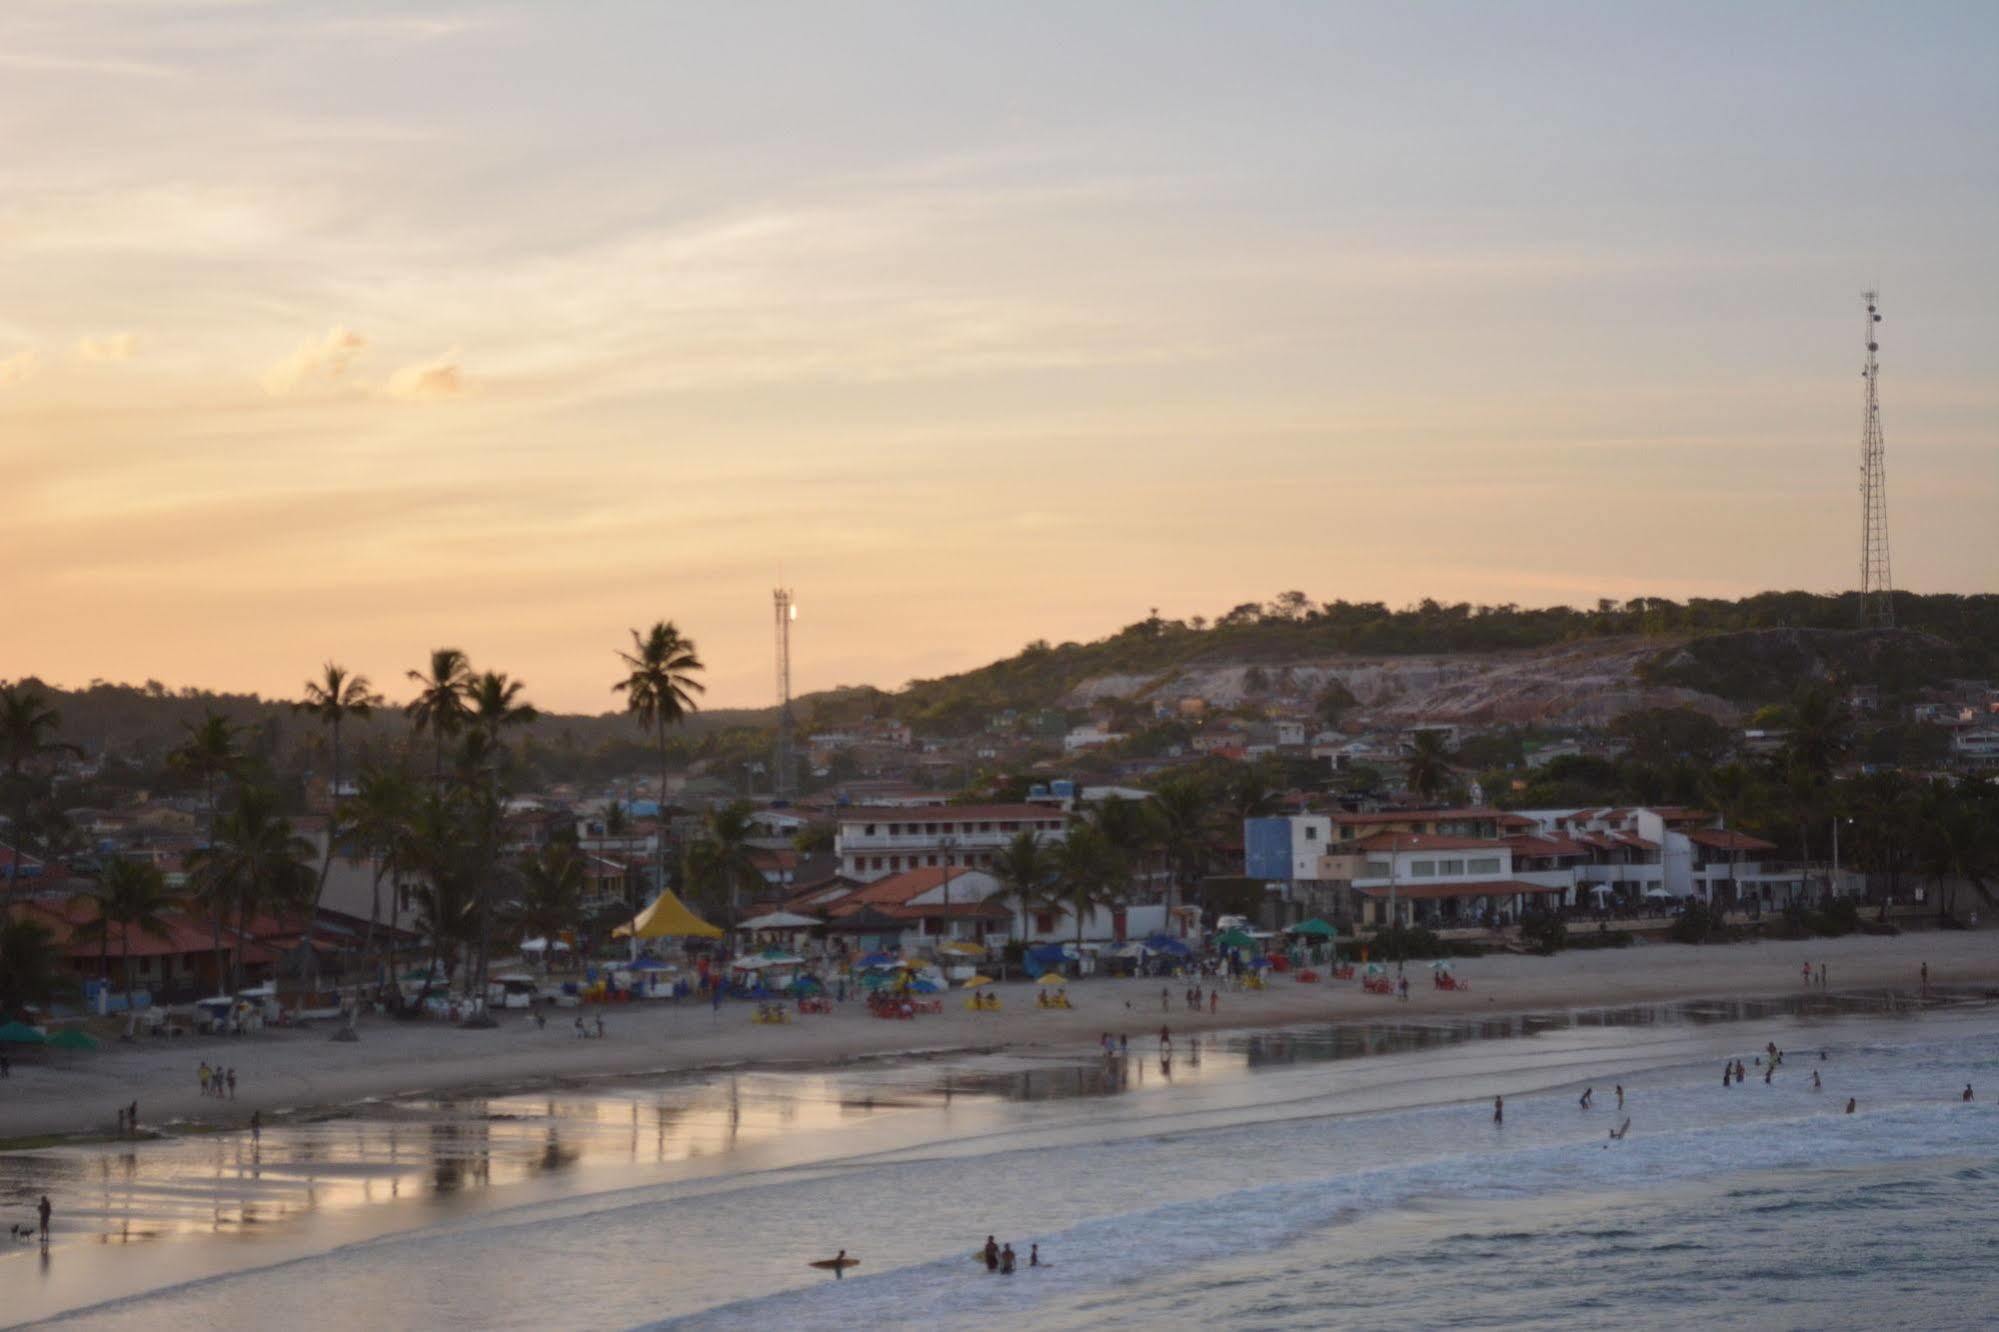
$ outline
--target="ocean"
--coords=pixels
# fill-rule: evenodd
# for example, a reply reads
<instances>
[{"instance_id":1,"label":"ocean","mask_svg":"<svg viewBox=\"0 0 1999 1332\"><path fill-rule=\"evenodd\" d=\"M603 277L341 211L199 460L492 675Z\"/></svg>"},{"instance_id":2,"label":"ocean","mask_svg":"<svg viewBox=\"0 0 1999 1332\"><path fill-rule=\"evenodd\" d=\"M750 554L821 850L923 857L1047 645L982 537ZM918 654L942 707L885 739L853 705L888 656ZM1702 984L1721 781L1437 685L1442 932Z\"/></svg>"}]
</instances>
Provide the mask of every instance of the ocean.
<instances>
[{"instance_id":1,"label":"ocean","mask_svg":"<svg viewBox=\"0 0 1999 1332\"><path fill-rule=\"evenodd\" d=\"M1365 1327L1984 1327L1999 1321L1999 1289L1988 1275L1999 1215L1999 1008L1973 1001L1918 1007L1874 995L1248 1033L1183 1043L1164 1067L1155 1034L1134 1041L1130 1057L1008 1055L888 1061L836 1070L741 1072L371 1105L267 1130L260 1145L232 1133L125 1148L66 1148L0 1158L0 1212L50 1191L63 1231L46 1260L25 1245L0 1257L0 1317L93 1327L870 1328ZM997 1277L972 1259L988 1232L1048 1264ZM863 1261L841 1281L806 1266L843 1248ZM1767 1085L1755 1060L1773 1042L1786 1056ZM1722 1088L1724 1059L1751 1064L1748 1084Z\"/></svg>"}]
</instances>

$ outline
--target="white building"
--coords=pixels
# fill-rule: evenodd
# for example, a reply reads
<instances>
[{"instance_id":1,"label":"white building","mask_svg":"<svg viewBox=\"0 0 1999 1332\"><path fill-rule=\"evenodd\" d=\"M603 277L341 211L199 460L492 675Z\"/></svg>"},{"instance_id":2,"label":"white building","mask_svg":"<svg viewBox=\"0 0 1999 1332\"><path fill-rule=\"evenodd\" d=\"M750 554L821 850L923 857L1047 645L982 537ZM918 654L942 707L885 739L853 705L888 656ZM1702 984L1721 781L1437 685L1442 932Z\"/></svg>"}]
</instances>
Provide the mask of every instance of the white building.
<instances>
[{"instance_id":1,"label":"white building","mask_svg":"<svg viewBox=\"0 0 1999 1332\"><path fill-rule=\"evenodd\" d=\"M1055 842L1065 838L1065 821L1060 811L1029 804L999 805L931 805L919 807L856 807L838 811L835 849L843 875L866 884L910 869L954 866L987 868L1020 832L1032 832L1038 841Z\"/></svg>"}]
</instances>

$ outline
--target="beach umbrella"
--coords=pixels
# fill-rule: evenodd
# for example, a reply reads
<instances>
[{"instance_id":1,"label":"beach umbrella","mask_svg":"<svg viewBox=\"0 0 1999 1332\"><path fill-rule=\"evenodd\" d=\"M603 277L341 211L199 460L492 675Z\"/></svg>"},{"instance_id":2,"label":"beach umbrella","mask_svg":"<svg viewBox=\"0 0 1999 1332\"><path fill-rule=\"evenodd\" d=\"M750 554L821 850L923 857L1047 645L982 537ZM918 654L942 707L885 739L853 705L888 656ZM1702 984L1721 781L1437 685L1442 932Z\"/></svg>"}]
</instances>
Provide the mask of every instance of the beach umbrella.
<instances>
[{"instance_id":1,"label":"beach umbrella","mask_svg":"<svg viewBox=\"0 0 1999 1332\"><path fill-rule=\"evenodd\" d=\"M1043 974L1036 983L1045 986L1056 986L1065 984L1066 980L1060 974L1053 972Z\"/></svg>"},{"instance_id":2,"label":"beach umbrella","mask_svg":"<svg viewBox=\"0 0 1999 1332\"><path fill-rule=\"evenodd\" d=\"M789 912L779 911L755 917L740 924L737 929L752 932L770 930L805 929L819 926L822 922L814 918Z\"/></svg>"},{"instance_id":3,"label":"beach umbrella","mask_svg":"<svg viewBox=\"0 0 1999 1332\"><path fill-rule=\"evenodd\" d=\"M981 957L985 955L986 949L981 945L967 941L953 940L940 945L938 949L939 953L948 953L960 956L976 956Z\"/></svg>"},{"instance_id":4,"label":"beach umbrella","mask_svg":"<svg viewBox=\"0 0 1999 1332\"><path fill-rule=\"evenodd\" d=\"M67 1029L47 1039L48 1047L69 1050L88 1051L98 1049L100 1044L97 1040L81 1030Z\"/></svg>"},{"instance_id":5,"label":"beach umbrella","mask_svg":"<svg viewBox=\"0 0 1999 1332\"><path fill-rule=\"evenodd\" d=\"M1219 936L1215 942L1218 947L1226 949L1254 949L1256 945L1254 939L1245 932L1238 930L1231 930Z\"/></svg>"},{"instance_id":6,"label":"beach umbrella","mask_svg":"<svg viewBox=\"0 0 1999 1332\"><path fill-rule=\"evenodd\" d=\"M1287 932L1296 935L1325 939L1336 938L1337 932L1335 927L1321 919L1315 917L1290 928Z\"/></svg>"},{"instance_id":7,"label":"beach umbrella","mask_svg":"<svg viewBox=\"0 0 1999 1332\"><path fill-rule=\"evenodd\" d=\"M39 1030L14 1020L0 1025L0 1044L38 1045L47 1044L47 1037Z\"/></svg>"},{"instance_id":8,"label":"beach umbrella","mask_svg":"<svg viewBox=\"0 0 1999 1332\"><path fill-rule=\"evenodd\" d=\"M976 974L962 983L962 988L978 988L994 984L993 979L981 974Z\"/></svg>"},{"instance_id":9,"label":"beach umbrella","mask_svg":"<svg viewBox=\"0 0 1999 1332\"><path fill-rule=\"evenodd\" d=\"M896 960L892 955L881 952L874 952L861 957L857 965L864 968L896 964Z\"/></svg>"}]
</instances>

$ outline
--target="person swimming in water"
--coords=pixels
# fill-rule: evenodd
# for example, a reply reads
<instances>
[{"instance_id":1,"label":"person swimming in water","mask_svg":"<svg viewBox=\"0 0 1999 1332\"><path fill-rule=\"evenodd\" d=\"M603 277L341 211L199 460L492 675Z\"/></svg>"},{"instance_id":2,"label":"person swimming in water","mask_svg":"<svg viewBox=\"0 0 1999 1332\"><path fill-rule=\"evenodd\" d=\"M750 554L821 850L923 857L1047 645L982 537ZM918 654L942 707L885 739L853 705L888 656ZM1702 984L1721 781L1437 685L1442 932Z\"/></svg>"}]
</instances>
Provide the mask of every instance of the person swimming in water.
<instances>
[{"instance_id":1,"label":"person swimming in water","mask_svg":"<svg viewBox=\"0 0 1999 1332\"><path fill-rule=\"evenodd\" d=\"M1493 1122L1496 1124L1503 1124L1503 1096L1495 1096L1494 1105Z\"/></svg>"},{"instance_id":2,"label":"person swimming in water","mask_svg":"<svg viewBox=\"0 0 1999 1332\"><path fill-rule=\"evenodd\" d=\"M1726 1088L1732 1086L1734 1069L1732 1063L1725 1063L1724 1070L1724 1077L1723 1086Z\"/></svg>"},{"instance_id":3,"label":"person swimming in water","mask_svg":"<svg viewBox=\"0 0 1999 1332\"><path fill-rule=\"evenodd\" d=\"M1845 1108L1845 1113L1849 1115L1855 1113L1857 1106L1857 1102L1855 1098L1849 1098Z\"/></svg>"},{"instance_id":4,"label":"person swimming in water","mask_svg":"<svg viewBox=\"0 0 1999 1332\"><path fill-rule=\"evenodd\" d=\"M1579 1104L1581 1109L1586 1111L1592 1108L1593 1088L1587 1088L1580 1098Z\"/></svg>"},{"instance_id":5,"label":"person swimming in water","mask_svg":"<svg viewBox=\"0 0 1999 1332\"><path fill-rule=\"evenodd\" d=\"M1974 1098L1972 1085L1967 1083L1964 1088L1961 1097L1962 1102L1971 1102Z\"/></svg>"},{"instance_id":6,"label":"person swimming in water","mask_svg":"<svg viewBox=\"0 0 1999 1332\"><path fill-rule=\"evenodd\" d=\"M1822 1090L1822 1083L1818 1071L1814 1070L1812 1076L1812 1090L1818 1091Z\"/></svg>"},{"instance_id":7,"label":"person swimming in water","mask_svg":"<svg viewBox=\"0 0 1999 1332\"><path fill-rule=\"evenodd\" d=\"M1003 1275L1009 1275L1014 1274L1016 1265L1016 1256L1009 1242L1002 1250L999 1261L999 1272Z\"/></svg>"},{"instance_id":8,"label":"person swimming in water","mask_svg":"<svg viewBox=\"0 0 1999 1332\"><path fill-rule=\"evenodd\" d=\"M983 1250L985 1262L989 1272L998 1270L1000 1263L1001 1249L993 1235L989 1235Z\"/></svg>"},{"instance_id":9,"label":"person swimming in water","mask_svg":"<svg viewBox=\"0 0 1999 1332\"><path fill-rule=\"evenodd\" d=\"M1030 1267L1037 1267L1041 1266L1038 1254L1038 1244L1032 1244L1030 1249L1029 1264Z\"/></svg>"},{"instance_id":10,"label":"person swimming in water","mask_svg":"<svg viewBox=\"0 0 1999 1332\"><path fill-rule=\"evenodd\" d=\"M1621 1084L1616 1084L1615 1089L1617 1107L1620 1111L1624 1108L1625 1096Z\"/></svg>"}]
</instances>

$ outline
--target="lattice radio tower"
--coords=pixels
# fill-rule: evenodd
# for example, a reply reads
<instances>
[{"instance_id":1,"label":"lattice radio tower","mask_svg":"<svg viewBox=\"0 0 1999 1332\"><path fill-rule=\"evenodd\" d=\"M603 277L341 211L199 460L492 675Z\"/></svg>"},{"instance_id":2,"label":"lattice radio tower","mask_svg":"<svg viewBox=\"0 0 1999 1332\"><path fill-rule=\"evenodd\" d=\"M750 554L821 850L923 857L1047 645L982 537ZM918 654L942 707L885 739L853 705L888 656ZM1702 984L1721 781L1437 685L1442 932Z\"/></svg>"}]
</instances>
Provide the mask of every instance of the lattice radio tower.
<instances>
[{"instance_id":1,"label":"lattice radio tower","mask_svg":"<svg viewBox=\"0 0 1999 1332\"><path fill-rule=\"evenodd\" d=\"M1866 308L1865 411L1862 446L1861 489L1863 516L1860 577L1859 620L1862 627L1893 627L1892 585L1887 514L1884 451L1878 401L1877 324L1881 321L1877 291L1863 292Z\"/></svg>"},{"instance_id":2,"label":"lattice radio tower","mask_svg":"<svg viewBox=\"0 0 1999 1332\"><path fill-rule=\"evenodd\" d=\"M788 797L793 794L794 778L789 645L790 626L796 615L789 588L774 589L776 660L776 676L778 699L777 732L773 791L776 796Z\"/></svg>"}]
</instances>

